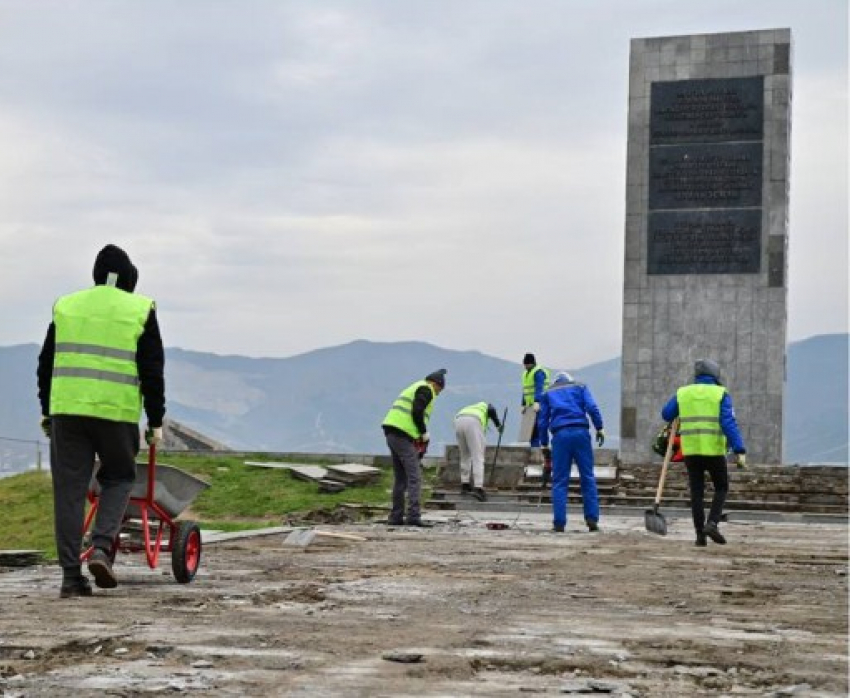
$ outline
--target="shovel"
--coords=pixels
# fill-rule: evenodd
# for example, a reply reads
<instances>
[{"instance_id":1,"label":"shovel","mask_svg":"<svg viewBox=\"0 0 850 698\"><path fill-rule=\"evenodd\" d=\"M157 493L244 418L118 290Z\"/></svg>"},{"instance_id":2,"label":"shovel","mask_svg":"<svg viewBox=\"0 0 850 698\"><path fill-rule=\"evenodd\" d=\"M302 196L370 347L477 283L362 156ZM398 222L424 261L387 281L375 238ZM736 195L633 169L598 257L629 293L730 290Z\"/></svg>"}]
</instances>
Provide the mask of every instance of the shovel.
<instances>
[{"instance_id":1,"label":"shovel","mask_svg":"<svg viewBox=\"0 0 850 698\"><path fill-rule=\"evenodd\" d=\"M679 419L677 418L672 422L669 434L667 446L653 508L645 511L645 526L648 531L663 536L667 534L667 523L665 518L659 509L668 467L672 454L675 435L678 430Z\"/></svg>"},{"instance_id":2,"label":"shovel","mask_svg":"<svg viewBox=\"0 0 850 698\"><path fill-rule=\"evenodd\" d=\"M498 458L502 437L502 435L505 426L508 409L506 407L504 411L501 423L502 427L499 431L499 434L493 460L489 472L489 477L484 480L492 486L496 463Z\"/></svg>"}]
</instances>

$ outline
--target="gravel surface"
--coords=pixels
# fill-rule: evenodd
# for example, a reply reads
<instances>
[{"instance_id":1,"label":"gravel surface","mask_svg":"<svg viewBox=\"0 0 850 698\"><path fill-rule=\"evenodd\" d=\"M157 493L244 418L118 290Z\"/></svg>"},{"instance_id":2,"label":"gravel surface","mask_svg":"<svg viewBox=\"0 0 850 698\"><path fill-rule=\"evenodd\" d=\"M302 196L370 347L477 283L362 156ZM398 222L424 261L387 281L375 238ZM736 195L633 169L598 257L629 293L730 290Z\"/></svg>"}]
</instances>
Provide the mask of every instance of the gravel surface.
<instances>
[{"instance_id":1,"label":"gravel surface","mask_svg":"<svg viewBox=\"0 0 850 698\"><path fill-rule=\"evenodd\" d=\"M190 693L206 696L499 696L533 694L644 696L846 696L848 692L848 529L845 525L732 522L723 527L730 544L696 549L687 520L675 520L665 539L645 532L642 518L606 518L601 533L590 534L572 520L565 534L550 533L547 514L481 519L470 514L443 517L432 529L390 528L378 524L322 525L318 529L367 539L316 537L306 549L284 547L285 533L224 541L205 546L201 570L193 583L179 586L170 574L170 561L151 571L141 555L120 555L115 567L120 586L84 599L60 600L58 568L48 565L0 572L0 696L134 696ZM507 521L508 530L487 530L486 522Z\"/></svg>"}]
</instances>

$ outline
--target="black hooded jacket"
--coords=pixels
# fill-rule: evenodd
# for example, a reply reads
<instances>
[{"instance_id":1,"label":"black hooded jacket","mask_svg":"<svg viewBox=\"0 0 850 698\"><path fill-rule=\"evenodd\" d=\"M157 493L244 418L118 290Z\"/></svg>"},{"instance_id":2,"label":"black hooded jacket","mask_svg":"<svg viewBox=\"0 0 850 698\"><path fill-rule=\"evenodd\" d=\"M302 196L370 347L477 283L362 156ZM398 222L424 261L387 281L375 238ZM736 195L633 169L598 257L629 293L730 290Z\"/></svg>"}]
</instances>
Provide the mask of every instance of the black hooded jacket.
<instances>
[{"instance_id":1,"label":"black hooded jacket","mask_svg":"<svg viewBox=\"0 0 850 698\"><path fill-rule=\"evenodd\" d=\"M136 360L142 396L149 426L153 428L161 427L165 412L164 351L154 305L152 307L137 345ZM103 285L108 282L110 273L117 274L116 287L132 293L138 280L138 271L122 248L109 244L98 253L93 270L94 285ZM51 321L39 356L37 372L38 384L38 396L43 416L49 415L51 385L55 352L55 325Z\"/></svg>"}]
</instances>

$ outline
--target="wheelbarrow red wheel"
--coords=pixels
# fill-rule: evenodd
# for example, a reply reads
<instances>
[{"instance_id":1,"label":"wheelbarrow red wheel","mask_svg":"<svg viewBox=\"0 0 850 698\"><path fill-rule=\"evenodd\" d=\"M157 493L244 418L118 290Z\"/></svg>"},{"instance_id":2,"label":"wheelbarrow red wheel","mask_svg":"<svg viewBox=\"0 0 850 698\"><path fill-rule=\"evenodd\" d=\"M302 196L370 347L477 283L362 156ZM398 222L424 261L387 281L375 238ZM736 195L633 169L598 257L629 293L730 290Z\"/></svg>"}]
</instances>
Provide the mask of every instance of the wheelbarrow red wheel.
<instances>
[{"instance_id":1,"label":"wheelbarrow red wheel","mask_svg":"<svg viewBox=\"0 0 850 698\"><path fill-rule=\"evenodd\" d=\"M202 545L200 528L195 522L185 521L178 524L177 532L172 550L172 569L176 580L183 584L191 582L195 576L200 564Z\"/></svg>"}]
</instances>

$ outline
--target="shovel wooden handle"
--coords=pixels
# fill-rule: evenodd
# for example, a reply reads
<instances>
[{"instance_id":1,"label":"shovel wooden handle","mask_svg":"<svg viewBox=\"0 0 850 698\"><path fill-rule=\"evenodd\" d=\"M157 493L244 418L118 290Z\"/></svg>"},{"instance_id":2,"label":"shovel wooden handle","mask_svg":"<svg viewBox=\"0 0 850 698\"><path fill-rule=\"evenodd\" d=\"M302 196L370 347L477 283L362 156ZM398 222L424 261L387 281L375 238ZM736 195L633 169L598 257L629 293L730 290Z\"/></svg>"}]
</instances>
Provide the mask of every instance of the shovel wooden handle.
<instances>
[{"instance_id":1,"label":"shovel wooden handle","mask_svg":"<svg viewBox=\"0 0 850 698\"><path fill-rule=\"evenodd\" d=\"M675 436L678 431L679 419L678 417L673 420L670 429L669 436L661 473L655 499L655 507L657 508L660 504L665 482L668 466L671 460Z\"/></svg>"}]
</instances>

